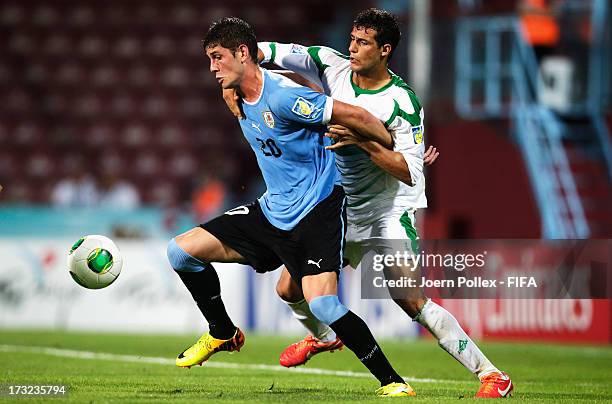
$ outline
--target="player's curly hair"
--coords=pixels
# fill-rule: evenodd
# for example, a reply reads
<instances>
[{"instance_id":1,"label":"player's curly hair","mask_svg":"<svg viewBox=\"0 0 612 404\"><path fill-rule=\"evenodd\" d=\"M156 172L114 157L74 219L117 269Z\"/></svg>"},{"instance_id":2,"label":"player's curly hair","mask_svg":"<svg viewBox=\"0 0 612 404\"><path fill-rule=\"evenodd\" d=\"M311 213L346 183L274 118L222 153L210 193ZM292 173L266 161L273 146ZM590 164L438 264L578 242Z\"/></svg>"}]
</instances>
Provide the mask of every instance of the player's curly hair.
<instances>
[{"instance_id":1,"label":"player's curly hair","mask_svg":"<svg viewBox=\"0 0 612 404\"><path fill-rule=\"evenodd\" d=\"M218 45L235 52L242 43L247 46L252 60L257 64L257 57L258 49L256 36L253 27L245 21L236 17L225 17L212 23L202 42L204 50Z\"/></svg>"},{"instance_id":2,"label":"player's curly hair","mask_svg":"<svg viewBox=\"0 0 612 404\"><path fill-rule=\"evenodd\" d=\"M375 8L371 8L360 12L353 22L353 27L359 29L363 28L376 30L376 35L374 39L379 47L385 44L391 44L391 51L389 54L389 60L390 60L401 38L401 33L397 19L394 15L384 10Z\"/></svg>"}]
</instances>

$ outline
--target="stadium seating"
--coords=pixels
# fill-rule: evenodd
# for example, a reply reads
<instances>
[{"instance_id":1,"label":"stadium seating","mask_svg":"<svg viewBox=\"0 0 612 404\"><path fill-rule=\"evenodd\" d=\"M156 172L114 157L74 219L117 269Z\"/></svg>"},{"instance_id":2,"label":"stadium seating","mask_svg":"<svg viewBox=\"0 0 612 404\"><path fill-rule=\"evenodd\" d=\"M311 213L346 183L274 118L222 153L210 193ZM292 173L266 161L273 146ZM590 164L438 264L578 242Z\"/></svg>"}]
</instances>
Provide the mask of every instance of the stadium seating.
<instances>
[{"instance_id":1,"label":"stadium seating","mask_svg":"<svg viewBox=\"0 0 612 404\"><path fill-rule=\"evenodd\" d=\"M66 174L61 162L76 154L85 157L93 174L111 168L121 171L121 176L137 186L146 203L165 201L180 196L206 164L202 157L215 148L239 167L240 178L228 178L240 184L249 184L258 174L253 157L245 157L245 147L235 120L222 103L218 87L209 71L208 61L201 47L201 39L211 21L222 16L238 15L253 23L261 39L280 39L310 43L321 41L312 20L328 25L330 17L317 14L317 19L309 18L317 8L312 2L291 4L276 0L249 4L236 0L227 1L213 5L196 1L170 2L162 1L100 2L72 0L53 2L7 0L0 3L0 25L6 45L0 48L0 95L3 105L0 115L0 182L5 185L2 201L45 203L49 200L49 189ZM333 7L342 7L342 1Z\"/></svg>"}]
</instances>

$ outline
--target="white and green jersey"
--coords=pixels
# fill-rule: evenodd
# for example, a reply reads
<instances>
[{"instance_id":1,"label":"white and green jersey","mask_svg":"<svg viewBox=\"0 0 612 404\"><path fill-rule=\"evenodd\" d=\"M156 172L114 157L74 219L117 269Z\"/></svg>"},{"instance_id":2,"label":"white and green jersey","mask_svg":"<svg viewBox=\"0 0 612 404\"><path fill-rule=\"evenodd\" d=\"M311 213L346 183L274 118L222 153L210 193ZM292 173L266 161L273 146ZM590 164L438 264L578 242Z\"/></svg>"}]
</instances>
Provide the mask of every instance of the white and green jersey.
<instances>
[{"instance_id":1,"label":"white and green jersey","mask_svg":"<svg viewBox=\"0 0 612 404\"><path fill-rule=\"evenodd\" d=\"M326 94L340 101L365 108L384 123L394 139L394 151L401 153L407 163L412 181L412 186L403 183L373 163L363 151L355 146L349 146L336 150L336 163L342 177L342 184L346 192L349 223L371 223L393 212L427 207L423 169L423 157L425 150L423 134L423 109L417 97L412 90L400 77L392 73L390 83L377 90L367 90L359 88L353 83L350 63L347 57L330 48L317 46L307 47L295 44L284 44L273 42L259 42L259 47L264 53L265 61L270 61L281 67L295 72L322 87Z\"/></svg>"}]
</instances>

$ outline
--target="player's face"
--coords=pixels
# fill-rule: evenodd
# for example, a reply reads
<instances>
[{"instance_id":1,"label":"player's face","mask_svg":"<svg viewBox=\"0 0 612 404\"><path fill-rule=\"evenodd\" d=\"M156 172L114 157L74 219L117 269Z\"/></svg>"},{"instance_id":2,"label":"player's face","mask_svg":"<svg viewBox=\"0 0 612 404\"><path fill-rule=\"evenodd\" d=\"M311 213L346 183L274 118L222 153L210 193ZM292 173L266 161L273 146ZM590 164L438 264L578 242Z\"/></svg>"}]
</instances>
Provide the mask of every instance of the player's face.
<instances>
[{"instance_id":1,"label":"player's face","mask_svg":"<svg viewBox=\"0 0 612 404\"><path fill-rule=\"evenodd\" d=\"M244 71L244 65L242 64L237 56L238 52L235 53L228 49L217 45L206 49L206 53L210 60L210 71L215 74L217 80L223 89L238 87Z\"/></svg>"},{"instance_id":2,"label":"player's face","mask_svg":"<svg viewBox=\"0 0 612 404\"><path fill-rule=\"evenodd\" d=\"M360 27L360 28L353 27L350 37L349 53L350 59L350 66L352 71L358 73L366 73L384 62L382 54L383 50L376 42L375 39L377 31L373 29Z\"/></svg>"}]
</instances>

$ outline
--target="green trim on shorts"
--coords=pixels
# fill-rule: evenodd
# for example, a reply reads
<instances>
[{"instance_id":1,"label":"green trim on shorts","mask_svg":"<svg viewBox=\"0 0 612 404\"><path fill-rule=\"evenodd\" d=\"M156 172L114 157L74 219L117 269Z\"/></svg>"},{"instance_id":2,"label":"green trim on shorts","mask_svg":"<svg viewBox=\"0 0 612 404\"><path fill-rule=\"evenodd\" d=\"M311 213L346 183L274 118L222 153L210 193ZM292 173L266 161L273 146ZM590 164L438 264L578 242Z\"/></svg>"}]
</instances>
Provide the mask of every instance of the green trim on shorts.
<instances>
[{"instance_id":1,"label":"green trim on shorts","mask_svg":"<svg viewBox=\"0 0 612 404\"><path fill-rule=\"evenodd\" d=\"M419 241L418 243L419 238L417 232L417 231L413 225L409 215L407 211L399 218L400 223L404 228L408 237L411 241L411 247L413 251L412 251L415 255L419 249Z\"/></svg>"}]
</instances>

